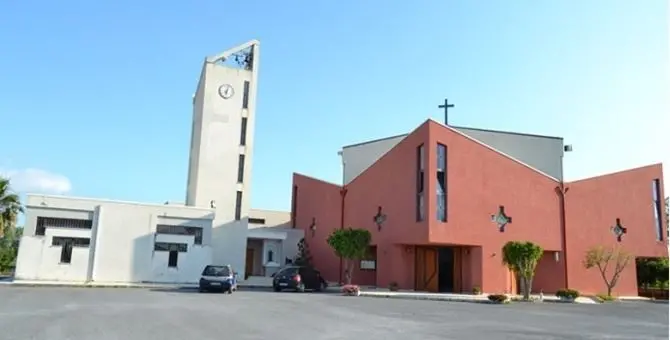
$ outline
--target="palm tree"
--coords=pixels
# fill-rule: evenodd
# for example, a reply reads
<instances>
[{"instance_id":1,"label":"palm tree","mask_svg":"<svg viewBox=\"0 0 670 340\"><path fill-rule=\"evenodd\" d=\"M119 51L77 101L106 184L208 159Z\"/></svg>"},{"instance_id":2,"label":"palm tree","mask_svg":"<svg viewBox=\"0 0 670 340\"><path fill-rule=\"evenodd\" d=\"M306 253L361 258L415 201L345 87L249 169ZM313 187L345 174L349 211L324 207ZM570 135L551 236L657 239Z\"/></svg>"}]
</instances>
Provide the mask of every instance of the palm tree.
<instances>
[{"instance_id":1,"label":"palm tree","mask_svg":"<svg viewBox=\"0 0 670 340\"><path fill-rule=\"evenodd\" d=\"M10 190L10 180L7 178L0 177L0 237L1 237L15 227L18 214L24 211L18 195Z\"/></svg>"}]
</instances>

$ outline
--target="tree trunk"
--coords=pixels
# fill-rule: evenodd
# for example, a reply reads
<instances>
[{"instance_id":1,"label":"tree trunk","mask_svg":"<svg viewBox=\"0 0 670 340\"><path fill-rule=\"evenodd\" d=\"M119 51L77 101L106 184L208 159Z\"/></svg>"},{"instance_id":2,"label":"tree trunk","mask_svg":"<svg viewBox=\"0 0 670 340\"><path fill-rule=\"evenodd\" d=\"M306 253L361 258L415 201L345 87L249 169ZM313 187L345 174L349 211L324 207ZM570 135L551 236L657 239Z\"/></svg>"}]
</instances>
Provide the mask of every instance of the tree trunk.
<instances>
[{"instance_id":1,"label":"tree trunk","mask_svg":"<svg viewBox=\"0 0 670 340\"><path fill-rule=\"evenodd\" d=\"M345 284L350 285L352 281L351 260L345 260Z\"/></svg>"},{"instance_id":2,"label":"tree trunk","mask_svg":"<svg viewBox=\"0 0 670 340\"><path fill-rule=\"evenodd\" d=\"M523 299L525 300L529 300L530 298L530 292L529 281L527 277L522 277L523 287Z\"/></svg>"},{"instance_id":3,"label":"tree trunk","mask_svg":"<svg viewBox=\"0 0 670 340\"><path fill-rule=\"evenodd\" d=\"M527 284L528 296L524 299L528 300L530 299L530 295L532 292L532 287L533 277L529 277L527 281L528 282Z\"/></svg>"},{"instance_id":4,"label":"tree trunk","mask_svg":"<svg viewBox=\"0 0 670 340\"><path fill-rule=\"evenodd\" d=\"M609 285L607 285L607 296L610 297L611 297L612 289L613 288Z\"/></svg>"}]
</instances>

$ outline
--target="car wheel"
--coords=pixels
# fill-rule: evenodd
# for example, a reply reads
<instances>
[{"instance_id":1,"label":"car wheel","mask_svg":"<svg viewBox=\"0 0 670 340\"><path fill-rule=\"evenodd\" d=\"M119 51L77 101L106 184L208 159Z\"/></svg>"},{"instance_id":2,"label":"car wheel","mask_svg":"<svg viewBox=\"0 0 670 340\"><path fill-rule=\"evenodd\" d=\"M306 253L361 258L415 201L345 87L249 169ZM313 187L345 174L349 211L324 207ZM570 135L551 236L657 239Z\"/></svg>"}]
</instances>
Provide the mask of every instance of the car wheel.
<instances>
[{"instance_id":1,"label":"car wheel","mask_svg":"<svg viewBox=\"0 0 670 340\"><path fill-rule=\"evenodd\" d=\"M228 294L232 294L233 292L233 288L231 287L227 289L226 292Z\"/></svg>"},{"instance_id":2,"label":"car wheel","mask_svg":"<svg viewBox=\"0 0 670 340\"><path fill-rule=\"evenodd\" d=\"M298 285L296 289L297 292L305 292L305 285L302 283L298 284Z\"/></svg>"},{"instance_id":3,"label":"car wheel","mask_svg":"<svg viewBox=\"0 0 670 340\"><path fill-rule=\"evenodd\" d=\"M275 285L276 286L273 286L274 293L275 292L280 292L281 290L281 288L280 287Z\"/></svg>"}]
</instances>

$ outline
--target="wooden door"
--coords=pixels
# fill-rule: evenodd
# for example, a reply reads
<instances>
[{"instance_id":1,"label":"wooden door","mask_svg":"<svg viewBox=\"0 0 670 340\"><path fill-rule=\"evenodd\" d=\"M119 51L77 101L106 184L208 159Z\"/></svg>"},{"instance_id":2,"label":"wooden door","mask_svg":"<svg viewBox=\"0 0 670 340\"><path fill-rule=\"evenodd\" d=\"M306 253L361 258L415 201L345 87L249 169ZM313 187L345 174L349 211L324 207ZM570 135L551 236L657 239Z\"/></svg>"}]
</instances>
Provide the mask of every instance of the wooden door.
<instances>
[{"instance_id":1,"label":"wooden door","mask_svg":"<svg viewBox=\"0 0 670 340\"><path fill-rule=\"evenodd\" d=\"M438 292L438 253L435 248L417 247L416 250L415 277L415 290L419 291Z\"/></svg>"},{"instance_id":2,"label":"wooden door","mask_svg":"<svg viewBox=\"0 0 670 340\"><path fill-rule=\"evenodd\" d=\"M254 254L254 249L252 248L248 248L246 249L245 270L245 279L246 279L251 275L253 274Z\"/></svg>"},{"instance_id":3,"label":"wooden door","mask_svg":"<svg viewBox=\"0 0 670 340\"><path fill-rule=\"evenodd\" d=\"M519 294L520 290L519 291L518 281L517 277L513 271L509 270L508 271L508 277L509 283L508 285L509 293L515 295Z\"/></svg>"}]
</instances>

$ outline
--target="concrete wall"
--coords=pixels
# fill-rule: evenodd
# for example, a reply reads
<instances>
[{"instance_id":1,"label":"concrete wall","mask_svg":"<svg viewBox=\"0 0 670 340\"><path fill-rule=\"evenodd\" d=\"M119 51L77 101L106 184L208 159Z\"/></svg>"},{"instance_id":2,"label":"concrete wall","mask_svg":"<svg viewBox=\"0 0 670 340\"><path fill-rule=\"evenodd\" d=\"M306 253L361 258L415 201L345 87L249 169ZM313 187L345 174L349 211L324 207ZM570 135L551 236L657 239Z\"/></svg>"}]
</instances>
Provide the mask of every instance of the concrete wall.
<instances>
[{"instance_id":1,"label":"concrete wall","mask_svg":"<svg viewBox=\"0 0 670 340\"><path fill-rule=\"evenodd\" d=\"M26 202L26 223L18 254L16 275L17 279L34 280L121 282L196 282L203 267L211 263L212 223L214 211L210 209L170 205L157 205L57 196L28 195ZM93 221L91 229L47 228L44 236L35 235L36 221L40 217L51 217L89 219ZM61 246L51 247L52 236L73 236L90 238L89 248L74 247L71 264L59 264ZM156 224L185 225L204 228L202 245L195 245L193 236L156 234ZM154 251L154 242L170 242L187 243L187 253L179 253L177 268L167 268L167 252Z\"/></svg>"},{"instance_id":2,"label":"concrete wall","mask_svg":"<svg viewBox=\"0 0 670 340\"><path fill-rule=\"evenodd\" d=\"M491 147L525 163L557 179L562 179L562 162L564 142L562 138L519 133L461 127L451 127ZM364 171L407 136L405 134L342 147L342 154L345 165L344 170L345 183L348 183Z\"/></svg>"},{"instance_id":3,"label":"concrete wall","mask_svg":"<svg viewBox=\"0 0 670 340\"><path fill-rule=\"evenodd\" d=\"M258 45L252 47L254 55L252 70L233 68L217 62L205 61L194 99L193 114L193 123L186 202L188 206L208 207L213 200L216 205L216 217L212 234L213 243L213 262L230 264L239 271L240 278L245 276L244 267L247 232L246 218L250 207L253 157L254 134L258 68L260 53ZM233 96L224 100L218 89L223 85L231 85L234 90ZM243 181L238 183L238 167L240 154L245 156ZM237 195L238 191L242 193L240 221L235 219ZM249 80L248 107L243 109L244 82ZM244 116L247 120L245 145L241 145L242 121Z\"/></svg>"}]
</instances>

